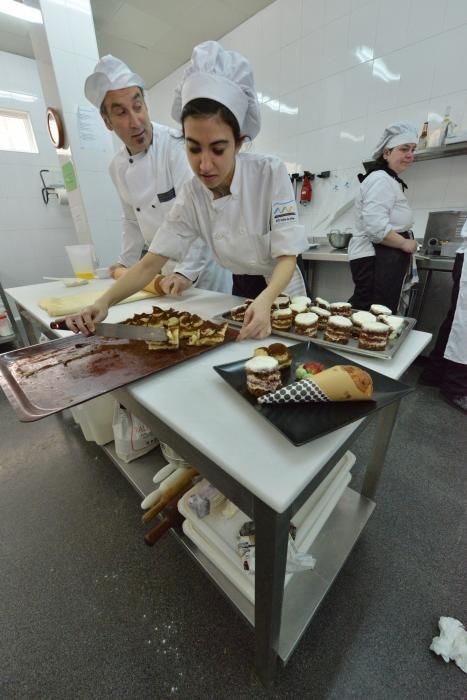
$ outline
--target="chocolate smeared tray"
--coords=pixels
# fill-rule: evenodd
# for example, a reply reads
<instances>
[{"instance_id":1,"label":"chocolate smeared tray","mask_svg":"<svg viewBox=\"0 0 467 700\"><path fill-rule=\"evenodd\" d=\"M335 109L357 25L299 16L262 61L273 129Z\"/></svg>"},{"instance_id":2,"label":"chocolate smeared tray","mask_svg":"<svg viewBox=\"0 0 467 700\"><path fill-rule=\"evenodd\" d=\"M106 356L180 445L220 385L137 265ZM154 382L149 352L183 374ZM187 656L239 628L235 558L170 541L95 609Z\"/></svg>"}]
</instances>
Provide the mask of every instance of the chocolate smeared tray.
<instances>
[{"instance_id":1,"label":"chocolate smeared tray","mask_svg":"<svg viewBox=\"0 0 467 700\"><path fill-rule=\"evenodd\" d=\"M212 350L220 346L183 346L176 350L150 351L144 341L105 338L93 336L74 335L70 337L24 348L0 355L0 384L20 421L27 422L36 420L76 405ZM228 327L224 342L235 340L238 332Z\"/></svg>"},{"instance_id":2,"label":"chocolate smeared tray","mask_svg":"<svg viewBox=\"0 0 467 700\"><path fill-rule=\"evenodd\" d=\"M410 331L413 329L417 322L415 318L405 317L402 330L398 336L394 338L390 338L386 348L382 351L359 348L357 339L352 337L347 344L341 344L329 341L324 339L324 330L318 329L317 335L312 338L306 338L302 335L289 331L272 330L272 335L284 337L302 342L308 340L318 345L324 346L330 350L343 351L371 357L379 359L385 359L390 360L401 346ZM213 318L218 322L228 322L229 326L240 329L242 326L242 322L233 320L229 310Z\"/></svg>"}]
</instances>

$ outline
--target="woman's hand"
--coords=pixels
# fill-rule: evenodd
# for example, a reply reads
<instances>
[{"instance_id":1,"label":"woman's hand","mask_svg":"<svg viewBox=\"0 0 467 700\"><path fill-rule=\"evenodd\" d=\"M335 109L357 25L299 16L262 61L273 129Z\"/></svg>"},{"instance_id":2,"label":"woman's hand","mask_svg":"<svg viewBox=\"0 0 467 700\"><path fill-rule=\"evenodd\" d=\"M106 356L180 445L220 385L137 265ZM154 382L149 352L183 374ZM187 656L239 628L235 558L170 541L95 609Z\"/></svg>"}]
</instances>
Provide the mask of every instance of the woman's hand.
<instances>
[{"instance_id":1,"label":"woman's hand","mask_svg":"<svg viewBox=\"0 0 467 700\"><path fill-rule=\"evenodd\" d=\"M401 247L401 250L406 253L411 254L415 253L417 249L417 242L413 239L404 239L403 244Z\"/></svg>"},{"instance_id":2,"label":"woman's hand","mask_svg":"<svg viewBox=\"0 0 467 700\"><path fill-rule=\"evenodd\" d=\"M192 284L191 280L177 273L172 273L165 276L159 283L161 288L165 294L173 296L178 296L188 289Z\"/></svg>"},{"instance_id":3,"label":"woman's hand","mask_svg":"<svg viewBox=\"0 0 467 700\"><path fill-rule=\"evenodd\" d=\"M242 340L248 338L262 339L270 335L271 331L271 306L263 300L257 298L246 310L243 324L238 336L237 340Z\"/></svg>"},{"instance_id":4,"label":"woman's hand","mask_svg":"<svg viewBox=\"0 0 467 700\"><path fill-rule=\"evenodd\" d=\"M108 313L108 305L99 300L94 304L84 308L82 310L79 314L72 315L65 318L66 324L70 330L76 333L80 332L87 336L92 335L95 330L95 324L105 319Z\"/></svg>"}]
</instances>

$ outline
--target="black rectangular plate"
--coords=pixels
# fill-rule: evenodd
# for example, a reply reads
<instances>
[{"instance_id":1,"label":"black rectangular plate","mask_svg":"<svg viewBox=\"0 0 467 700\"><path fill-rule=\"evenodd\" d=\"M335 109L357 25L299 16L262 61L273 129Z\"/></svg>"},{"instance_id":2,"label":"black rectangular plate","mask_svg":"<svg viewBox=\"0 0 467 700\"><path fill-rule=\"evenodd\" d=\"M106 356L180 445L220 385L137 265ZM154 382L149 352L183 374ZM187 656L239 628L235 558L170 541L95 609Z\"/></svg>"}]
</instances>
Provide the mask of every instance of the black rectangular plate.
<instances>
[{"instance_id":1,"label":"black rectangular plate","mask_svg":"<svg viewBox=\"0 0 467 700\"><path fill-rule=\"evenodd\" d=\"M311 361L321 361L327 369L335 364L359 366L371 375L374 387L373 400L366 401L288 404L259 404L254 396L247 391L246 384L245 363L249 358L213 367L217 373L257 411L295 445L302 445L371 414L413 391L411 387L342 357L311 342L303 342L288 348L293 358L291 367L282 371L282 381L284 386L295 381L295 371L298 364Z\"/></svg>"}]
</instances>

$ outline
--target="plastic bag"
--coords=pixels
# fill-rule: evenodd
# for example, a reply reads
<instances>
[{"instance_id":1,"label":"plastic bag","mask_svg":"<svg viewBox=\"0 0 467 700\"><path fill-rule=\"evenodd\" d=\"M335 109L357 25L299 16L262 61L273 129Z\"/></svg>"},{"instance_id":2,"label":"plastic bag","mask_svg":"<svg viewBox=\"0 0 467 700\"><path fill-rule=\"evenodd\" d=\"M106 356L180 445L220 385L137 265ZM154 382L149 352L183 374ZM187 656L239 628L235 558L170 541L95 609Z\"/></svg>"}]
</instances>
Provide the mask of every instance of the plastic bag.
<instances>
[{"instance_id":1,"label":"plastic bag","mask_svg":"<svg viewBox=\"0 0 467 700\"><path fill-rule=\"evenodd\" d=\"M141 421L133 414L121 405L117 404L114 411L113 421L112 425L115 443L115 450L118 457L127 463L140 457L155 448L159 443L153 432Z\"/></svg>"}]
</instances>

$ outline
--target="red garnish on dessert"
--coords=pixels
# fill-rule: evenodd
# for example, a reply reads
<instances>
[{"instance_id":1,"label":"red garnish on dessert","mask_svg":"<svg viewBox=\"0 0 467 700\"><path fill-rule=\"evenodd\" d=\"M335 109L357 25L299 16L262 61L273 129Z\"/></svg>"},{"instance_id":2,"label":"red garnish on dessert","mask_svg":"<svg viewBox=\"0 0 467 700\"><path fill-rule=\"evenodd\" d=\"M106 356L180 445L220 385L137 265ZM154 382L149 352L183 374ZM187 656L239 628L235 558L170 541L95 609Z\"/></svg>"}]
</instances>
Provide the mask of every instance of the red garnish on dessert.
<instances>
[{"instance_id":1,"label":"red garnish on dessert","mask_svg":"<svg viewBox=\"0 0 467 700\"><path fill-rule=\"evenodd\" d=\"M325 369L325 365L323 363L316 361L312 361L303 364L303 368L309 373L315 375L313 374L317 374Z\"/></svg>"}]
</instances>

